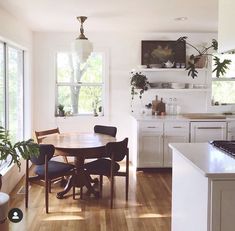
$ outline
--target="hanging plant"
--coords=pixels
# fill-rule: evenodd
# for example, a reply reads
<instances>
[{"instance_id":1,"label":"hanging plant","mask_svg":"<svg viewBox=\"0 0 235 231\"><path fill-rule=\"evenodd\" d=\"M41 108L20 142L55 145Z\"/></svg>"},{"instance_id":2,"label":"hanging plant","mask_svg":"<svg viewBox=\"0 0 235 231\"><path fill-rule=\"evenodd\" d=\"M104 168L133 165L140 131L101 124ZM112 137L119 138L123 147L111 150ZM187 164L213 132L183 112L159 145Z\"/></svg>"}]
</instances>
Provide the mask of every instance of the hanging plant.
<instances>
[{"instance_id":1,"label":"hanging plant","mask_svg":"<svg viewBox=\"0 0 235 231\"><path fill-rule=\"evenodd\" d=\"M148 87L149 83L147 77L139 72L131 72L132 74L131 80L130 82L131 86L131 90L132 100L134 99L134 95L135 95L139 94L139 98L141 99L144 92L148 90Z\"/></svg>"},{"instance_id":2,"label":"hanging plant","mask_svg":"<svg viewBox=\"0 0 235 231\"><path fill-rule=\"evenodd\" d=\"M204 57L205 61L208 57L209 56L211 56L215 62L215 67L212 71L212 72L216 72L216 77L220 77L221 75L225 74L227 69L228 69L229 65L231 62L231 60L225 59L222 61L216 56L211 53L209 53L209 50L212 49L215 51L219 50L218 49L218 42L214 39L212 39L212 43L209 46L205 47L204 46L202 50L199 50L198 48L191 44L187 42L187 37L185 36L178 38L177 42L182 42L183 40L186 44L195 49L198 54L196 55L190 55L186 69L187 71L188 69L188 76L190 76L194 79L196 77L197 77L198 72L196 68L200 67L199 63Z\"/></svg>"}]
</instances>

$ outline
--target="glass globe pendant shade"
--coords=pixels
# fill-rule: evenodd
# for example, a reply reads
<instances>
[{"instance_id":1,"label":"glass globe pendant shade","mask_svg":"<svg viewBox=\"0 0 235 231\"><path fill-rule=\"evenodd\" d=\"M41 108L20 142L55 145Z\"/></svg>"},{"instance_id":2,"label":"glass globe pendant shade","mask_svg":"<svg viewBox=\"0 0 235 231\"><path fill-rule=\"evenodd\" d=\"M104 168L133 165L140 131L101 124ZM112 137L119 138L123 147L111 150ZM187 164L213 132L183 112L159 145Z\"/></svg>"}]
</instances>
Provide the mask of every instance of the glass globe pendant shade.
<instances>
[{"instance_id":1,"label":"glass globe pendant shade","mask_svg":"<svg viewBox=\"0 0 235 231\"><path fill-rule=\"evenodd\" d=\"M72 53L75 58L78 62L82 63L86 62L88 58L93 50L93 46L91 42L89 40L81 39L76 39L72 44Z\"/></svg>"},{"instance_id":2,"label":"glass globe pendant shade","mask_svg":"<svg viewBox=\"0 0 235 231\"><path fill-rule=\"evenodd\" d=\"M77 16L78 21L81 23L80 30L80 34L78 38L72 43L72 52L73 56L79 63L83 63L87 61L88 58L93 50L93 47L91 42L85 37L84 33L83 24L87 18L88 17L83 16L79 16L78 18Z\"/></svg>"}]
</instances>

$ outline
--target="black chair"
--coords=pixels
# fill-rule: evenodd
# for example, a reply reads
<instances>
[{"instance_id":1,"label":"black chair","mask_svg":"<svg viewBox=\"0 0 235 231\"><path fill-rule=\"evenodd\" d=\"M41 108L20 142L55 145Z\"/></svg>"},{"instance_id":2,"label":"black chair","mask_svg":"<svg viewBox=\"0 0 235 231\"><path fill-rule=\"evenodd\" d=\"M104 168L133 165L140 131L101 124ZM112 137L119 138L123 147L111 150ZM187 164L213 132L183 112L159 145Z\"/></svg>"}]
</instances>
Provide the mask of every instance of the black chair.
<instances>
[{"instance_id":1,"label":"black chair","mask_svg":"<svg viewBox=\"0 0 235 231\"><path fill-rule=\"evenodd\" d=\"M117 129L116 127L112 126L96 125L94 127L94 132L97 133L107 135L109 135L113 137L116 137ZM99 182L97 178L93 179L90 177L91 184L92 183L97 183ZM102 190L102 176L100 176L100 193ZM80 189L81 193L81 197L82 195L82 188Z\"/></svg>"},{"instance_id":2,"label":"black chair","mask_svg":"<svg viewBox=\"0 0 235 231\"><path fill-rule=\"evenodd\" d=\"M97 133L109 135L113 137L116 137L117 129L116 127L110 126L99 125L95 125L94 128L94 132Z\"/></svg>"},{"instance_id":3,"label":"black chair","mask_svg":"<svg viewBox=\"0 0 235 231\"><path fill-rule=\"evenodd\" d=\"M27 209L29 207L28 206L29 183L32 182L44 180L45 193L45 197L46 213L48 213L48 195L51 190L50 191L51 184L51 180L64 176L66 176L73 175L74 171L74 165L56 161L49 160L53 157L55 150L54 146L49 144L39 144L39 152L40 152L38 157L31 157L30 161L35 165L34 176L29 176L29 160L26 160L26 177L25 186L26 190L25 197L25 205Z\"/></svg>"},{"instance_id":4,"label":"black chair","mask_svg":"<svg viewBox=\"0 0 235 231\"><path fill-rule=\"evenodd\" d=\"M126 138L122 141L118 142L111 142L106 145L106 154L108 154L109 158L110 159L102 158L101 158L86 164L84 166L88 174L91 174L100 175L101 180L100 181L101 188L102 188L103 176L108 176L106 177L110 178L111 184L111 200L110 207L113 208L113 204L114 184L114 176L121 176L126 177L126 201L128 200L128 196L129 174L129 155L128 142L128 138ZM126 162L125 171L119 171L121 166L117 163L121 161L126 157Z\"/></svg>"}]
</instances>

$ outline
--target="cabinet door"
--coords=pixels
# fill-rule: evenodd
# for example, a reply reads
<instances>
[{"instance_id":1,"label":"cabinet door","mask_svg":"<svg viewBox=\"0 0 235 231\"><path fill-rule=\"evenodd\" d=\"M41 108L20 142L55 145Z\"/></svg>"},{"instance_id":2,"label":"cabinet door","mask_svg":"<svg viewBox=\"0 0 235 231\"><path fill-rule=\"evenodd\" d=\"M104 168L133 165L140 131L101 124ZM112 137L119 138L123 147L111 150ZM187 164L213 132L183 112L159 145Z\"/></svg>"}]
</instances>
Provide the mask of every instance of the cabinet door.
<instances>
[{"instance_id":1,"label":"cabinet door","mask_svg":"<svg viewBox=\"0 0 235 231\"><path fill-rule=\"evenodd\" d=\"M228 121L228 126L227 139L230 140L235 140L235 122L234 121L230 121L229 123Z\"/></svg>"},{"instance_id":2,"label":"cabinet door","mask_svg":"<svg viewBox=\"0 0 235 231\"><path fill-rule=\"evenodd\" d=\"M226 122L191 122L191 130L190 137L191 135L190 141L193 142L207 142L213 140L226 140Z\"/></svg>"},{"instance_id":3,"label":"cabinet door","mask_svg":"<svg viewBox=\"0 0 235 231\"><path fill-rule=\"evenodd\" d=\"M140 144L139 148L138 163L138 167L144 167L142 168L149 167L162 167L163 165L163 137L162 133L151 133L141 132L139 139L139 144Z\"/></svg>"},{"instance_id":4,"label":"cabinet door","mask_svg":"<svg viewBox=\"0 0 235 231\"><path fill-rule=\"evenodd\" d=\"M235 209L235 202L234 198L235 192L235 181L233 180L228 180L226 181L212 181L212 188L211 209L212 212L211 217L211 229L209 230L218 231L234 231L235 229L235 217L234 213Z\"/></svg>"},{"instance_id":5,"label":"cabinet door","mask_svg":"<svg viewBox=\"0 0 235 231\"><path fill-rule=\"evenodd\" d=\"M163 160L164 158L164 162L163 166L166 167L171 167L172 165L172 150L173 149L169 148L169 143L188 143L189 141L189 133L180 133L176 134L169 134L164 136L164 155Z\"/></svg>"},{"instance_id":6,"label":"cabinet door","mask_svg":"<svg viewBox=\"0 0 235 231\"><path fill-rule=\"evenodd\" d=\"M176 121L172 122L166 121L164 127L164 151L163 162L164 162L163 166L166 167L171 167L172 165L172 151L170 147L169 149L169 143L188 143L189 141L189 122Z\"/></svg>"}]
</instances>

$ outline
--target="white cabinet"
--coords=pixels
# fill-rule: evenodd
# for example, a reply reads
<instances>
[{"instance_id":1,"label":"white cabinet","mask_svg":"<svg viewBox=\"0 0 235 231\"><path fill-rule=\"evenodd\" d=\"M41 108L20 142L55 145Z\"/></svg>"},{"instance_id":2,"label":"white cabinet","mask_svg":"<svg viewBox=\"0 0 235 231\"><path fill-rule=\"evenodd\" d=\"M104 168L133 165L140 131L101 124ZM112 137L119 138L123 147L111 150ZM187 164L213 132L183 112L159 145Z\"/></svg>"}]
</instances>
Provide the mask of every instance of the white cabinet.
<instances>
[{"instance_id":1,"label":"white cabinet","mask_svg":"<svg viewBox=\"0 0 235 231\"><path fill-rule=\"evenodd\" d=\"M235 223L234 215L235 207L235 202L234 198L235 192L235 179L231 179L226 181L216 180L218 181L212 181L211 186L212 184L212 194L211 207L212 205L211 212L212 210L211 219L211 223L212 227L211 230L216 231L234 231Z\"/></svg>"},{"instance_id":2,"label":"white cabinet","mask_svg":"<svg viewBox=\"0 0 235 231\"><path fill-rule=\"evenodd\" d=\"M213 122L207 121L205 122L191 122L190 131L191 129L190 136L190 142L196 143L199 142L206 142L212 140L226 140L227 134L227 126L226 122Z\"/></svg>"},{"instance_id":3,"label":"white cabinet","mask_svg":"<svg viewBox=\"0 0 235 231\"><path fill-rule=\"evenodd\" d=\"M138 146L137 167L138 168L158 167L162 167L163 163L163 123L161 122L141 122L140 124L139 122Z\"/></svg>"},{"instance_id":4,"label":"white cabinet","mask_svg":"<svg viewBox=\"0 0 235 231\"><path fill-rule=\"evenodd\" d=\"M227 133L227 140L235 140L235 121L230 121L228 122Z\"/></svg>"},{"instance_id":5,"label":"white cabinet","mask_svg":"<svg viewBox=\"0 0 235 231\"><path fill-rule=\"evenodd\" d=\"M172 151L168 144L171 143L188 143L189 141L189 123L187 122L165 122L164 125L164 149L163 147L164 152L163 166L166 167L171 167L172 165Z\"/></svg>"},{"instance_id":6,"label":"white cabinet","mask_svg":"<svg viewBox=\"0 0 235 231\"><path fill-rule=\"evenodd\" d=\"M138 146L137 163L137 168L143 168L166 167L172 167L172 152L168 145L170 143L189 142L189 122L170 122L166 121L164 122L139 122Z\"/></svg>"}]
</instances>

